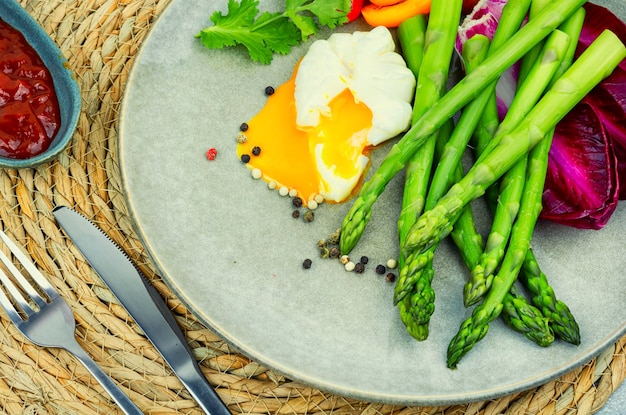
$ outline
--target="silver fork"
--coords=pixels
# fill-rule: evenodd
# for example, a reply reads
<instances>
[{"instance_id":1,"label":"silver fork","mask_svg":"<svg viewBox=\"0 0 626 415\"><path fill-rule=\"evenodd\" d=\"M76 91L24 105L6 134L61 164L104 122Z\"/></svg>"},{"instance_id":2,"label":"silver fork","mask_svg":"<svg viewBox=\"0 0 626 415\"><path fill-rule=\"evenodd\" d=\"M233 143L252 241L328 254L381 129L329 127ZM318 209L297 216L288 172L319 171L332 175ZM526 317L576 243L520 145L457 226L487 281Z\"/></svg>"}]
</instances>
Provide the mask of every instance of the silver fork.
<instances>
[{"instance_id":1,"label":"silver fork","mask_svg":"<svg viewBox=\"0 0 626 415\"><path fill-rule=\"evenodd\" d=\"M4 270L0 268L0 282L5 286L6 290L13 299L12 302L0 286L0 303L14 324L23 334L27 338L35 344L46 347L57 347L65 349L77 358L99 382L126 414L133 415L143 415L141 411L118 386L96 363L77 342L75 336L75 320L73 314L68 305L43 275L19 248L4 232L0 231L0 237L39 288L48 298L41 295L38 291L22 274L14 264L11 259L0 250L0 260L31 301L28 301Z\"/></svg>"}]
</instances>

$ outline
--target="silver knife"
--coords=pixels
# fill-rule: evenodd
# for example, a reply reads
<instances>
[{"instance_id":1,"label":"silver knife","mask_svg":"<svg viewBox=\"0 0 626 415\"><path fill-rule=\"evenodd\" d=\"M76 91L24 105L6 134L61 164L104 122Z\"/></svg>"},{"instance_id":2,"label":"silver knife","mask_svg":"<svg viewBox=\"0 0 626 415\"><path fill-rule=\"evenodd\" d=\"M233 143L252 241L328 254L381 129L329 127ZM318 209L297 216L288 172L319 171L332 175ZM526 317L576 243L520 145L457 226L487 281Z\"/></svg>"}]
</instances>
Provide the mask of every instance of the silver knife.
<instances>
[{"instance_id":1,"label":"silver knife","mask_svg":"<svg viewBox=\"0 0 626 415\"><path fill-rule=\"evenodd\" d=\"M99 275L163 357L206 414L217 415L230 415L230 412L203 375L181 330L164 300L119 247L101 230L79 213L65 206L60 206L53 209L53 214L58 222L92 267Z\"/></svg>"}]
</instances>

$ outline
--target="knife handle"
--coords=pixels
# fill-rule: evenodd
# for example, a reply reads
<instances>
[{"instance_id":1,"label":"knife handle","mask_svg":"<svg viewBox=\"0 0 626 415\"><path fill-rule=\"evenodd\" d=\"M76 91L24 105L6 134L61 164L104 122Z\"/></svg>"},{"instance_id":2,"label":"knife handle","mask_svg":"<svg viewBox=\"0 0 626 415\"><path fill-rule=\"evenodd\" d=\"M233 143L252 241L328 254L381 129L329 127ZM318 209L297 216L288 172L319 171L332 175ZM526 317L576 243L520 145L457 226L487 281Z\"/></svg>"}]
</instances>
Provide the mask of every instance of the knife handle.
<instances>
[{"instance_id":1,"label":"knife handle","mask_svg":"<svg viewBox=\"0 0 626 415\"><path fill-rule=\"evenodd\" d=\"M229 410L219 397L214 389L209 384L197 365L194 359L191 357L188 365L181 362L180 366L174 369L177 373L179 378L201 408L206 414L213 415L231 415Z\"/></svg>"},{"instance_id":2,"label":"knife handle","mask_svg":"<svg viewBox=\"0 0 626 415\"><path fill-rule=\"evenodd\" d=\"M164 316L169 323L174 335L163 338L159 341L159 351L182 383L186 388L204 412L209 415L231 415L229 410L219 397L202 373L190 347L186 342L180 327L174 323L172 314L168 312ZM157 290L150 289L151 294Z\"/></svg>"},{"instance_id":3,"label":"knife handle","mask_svg":"<svg viewBox=\"0 0 626 415\"><path fill-rule=\"evenodd\" d=\"M177 323L172 313L161 296L153 285L142 279L147 292L153 300L152 304L158 308L161 317L167 322L173 336L167 335L152 339L161 354L165 359L180 380L204 412L209 415L232 415L202 373L190 347L180 327Z\"/></svg>"}]
</instances>

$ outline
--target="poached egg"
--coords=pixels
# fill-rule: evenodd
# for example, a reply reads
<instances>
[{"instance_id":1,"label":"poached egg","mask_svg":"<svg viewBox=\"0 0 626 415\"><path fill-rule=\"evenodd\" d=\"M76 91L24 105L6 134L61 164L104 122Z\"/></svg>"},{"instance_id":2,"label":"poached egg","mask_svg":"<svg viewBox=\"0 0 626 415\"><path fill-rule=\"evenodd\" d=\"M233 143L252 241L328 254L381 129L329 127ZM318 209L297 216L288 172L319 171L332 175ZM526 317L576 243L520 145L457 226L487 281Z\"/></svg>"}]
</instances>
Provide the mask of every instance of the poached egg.
<instances>
[{"instance_id":1,"label":"poached egg","mask_svg":"<svg viewBox=\"0 0 626 415\"><path fill-rule=\"evenodd\" d=\"M411 105L416 82L402 57L395 50L395 43L388 29L381 26L367 32L335 33L326 40L315 41L296 67L290 79L275 90L259 113L249 120L245 141L238 144L238 156L250 155L248 167L261 172L261 177L266 181L291 190L305 201L321 198L330 202L343 202L351 196L362 179L369 164L369 153L372 148L401 133L409 127L412 109Z\"/></svg>"}]
</instances>

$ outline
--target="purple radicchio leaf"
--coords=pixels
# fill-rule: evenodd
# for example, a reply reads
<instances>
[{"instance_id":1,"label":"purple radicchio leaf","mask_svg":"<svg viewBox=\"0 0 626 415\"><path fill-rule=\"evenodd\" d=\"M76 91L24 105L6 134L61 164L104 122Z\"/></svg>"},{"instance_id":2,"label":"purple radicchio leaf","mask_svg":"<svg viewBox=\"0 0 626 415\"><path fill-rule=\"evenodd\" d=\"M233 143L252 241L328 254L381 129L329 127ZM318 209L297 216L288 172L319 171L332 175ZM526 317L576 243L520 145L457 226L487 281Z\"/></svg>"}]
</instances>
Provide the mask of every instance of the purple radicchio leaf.
<instances>
[{"instance_id":1,"label":"purple radicchio leaf","mask_svg":"<svg viewBox=\"0 0 626 415\"><path fill-rule=\"evenodd\" d=\"M614 72L589 93L557 126L549 158L548 177L544 190L542 218L580 228L600 229L608 222L620 199L626 198L626 61L623 61ZM606 8L588 2L585 7L587 13L584 26L579 40L577 56L604 30L610 29L626 42L626 26ZM605 158L605 165L600 164Z\"/></svg>"},{"instance_id":2,"label":"purple radicchio leaf","mask_svg":"<svg viewBox=\"0 0 626 415\"><path fill-rule=\"evenodd\" d=\"M586 103L581 103L562 120L557 126L549 156L549 165L544 188L542 218L577 228L598 229L605 225L617 206L618 198L616 159L604 127L593 107Z\"/></svg>"},{"instance_id":3,"label":"purple radicchio leaf","mask_svg":"<svg viewBox=\"0 0 626 415\"><path fill-rule=\"evenodd\" d=\"M613 73L608 77L586 97L585 101L594 107L607 131L610 143L613 147L618 159L618 169L620 180L620 199L626 199L626 60L623 60ZM578 53L582 53L582 48L588 46L603 30L608 29L615 33L626 44L626 24L606 8L590 3L584 5L586 12L586 23L581 34Z\"/></svg>"}]
</instances>

